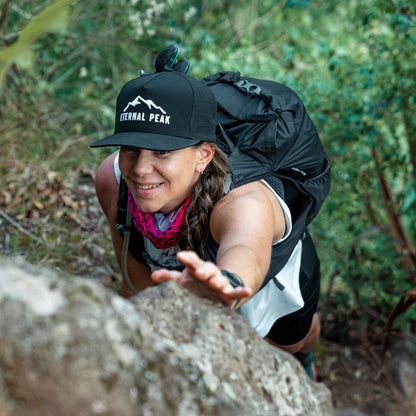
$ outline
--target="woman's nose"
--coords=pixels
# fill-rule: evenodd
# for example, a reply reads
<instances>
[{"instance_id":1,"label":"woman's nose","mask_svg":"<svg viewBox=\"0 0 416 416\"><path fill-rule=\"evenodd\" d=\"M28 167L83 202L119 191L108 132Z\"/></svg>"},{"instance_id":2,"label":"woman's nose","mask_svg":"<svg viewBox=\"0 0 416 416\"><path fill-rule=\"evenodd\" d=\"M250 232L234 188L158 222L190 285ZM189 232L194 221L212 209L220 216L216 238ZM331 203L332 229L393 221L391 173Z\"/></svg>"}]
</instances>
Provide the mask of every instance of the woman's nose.
<instances>
[{"instance_id":1,"label":"woman's nose","mask_svg":"<svg viewBox=\"0 0 416 416\"><path fill-rule=\"evenodd\" d=\"M134 170L137 175L142 176L151 173L153 170L153 156L152 151L144 149L141 149L138 154L138 156L135 163Z\"/></svg>"}]
</instances>

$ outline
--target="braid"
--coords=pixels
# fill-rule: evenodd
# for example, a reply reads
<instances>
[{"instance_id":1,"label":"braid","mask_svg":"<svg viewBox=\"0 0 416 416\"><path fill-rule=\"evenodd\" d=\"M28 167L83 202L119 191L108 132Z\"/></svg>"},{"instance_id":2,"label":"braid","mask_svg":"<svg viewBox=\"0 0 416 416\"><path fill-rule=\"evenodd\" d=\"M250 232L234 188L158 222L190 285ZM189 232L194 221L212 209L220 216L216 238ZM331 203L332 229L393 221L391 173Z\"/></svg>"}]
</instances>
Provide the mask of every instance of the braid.
<instances>
[{"instance_id":1,"label":"braid","mask_svg":"<svg viewBox=\"0 0 416 416\"><path fill-rule=\"evenodd\" d=\"M209 221L211 212L214 205L224 194L224 182L227 171L227 161L223 153L215 146L215 154L205 173L201 174L199 179L194 188L193 197L187 211L187 220L179 238L179 244L182 249L195 251L202 257L209 232Z\"/></svg>"}]
</instances>

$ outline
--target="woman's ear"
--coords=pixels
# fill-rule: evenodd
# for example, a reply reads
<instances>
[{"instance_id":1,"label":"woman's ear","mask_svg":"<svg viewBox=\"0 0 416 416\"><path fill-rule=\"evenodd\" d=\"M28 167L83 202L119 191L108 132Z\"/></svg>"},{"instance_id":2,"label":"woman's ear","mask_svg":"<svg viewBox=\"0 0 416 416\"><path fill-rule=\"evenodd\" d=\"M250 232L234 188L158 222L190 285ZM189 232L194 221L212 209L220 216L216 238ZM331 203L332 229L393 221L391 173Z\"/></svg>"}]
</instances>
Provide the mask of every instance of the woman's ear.
<instances>
[{"instance_id":1,"label":"woman's ear","mask_svg":"<svg viewBox=\"0 0 416 416\"><path fill-rule=\"evenodd\" d=\"M200 173L204 172L206 168L213 158L215 153L215 148L208 142L204 142L198 147L199 155L199 162L198 160L197 168Z\"/></svg>"}]
</instances>

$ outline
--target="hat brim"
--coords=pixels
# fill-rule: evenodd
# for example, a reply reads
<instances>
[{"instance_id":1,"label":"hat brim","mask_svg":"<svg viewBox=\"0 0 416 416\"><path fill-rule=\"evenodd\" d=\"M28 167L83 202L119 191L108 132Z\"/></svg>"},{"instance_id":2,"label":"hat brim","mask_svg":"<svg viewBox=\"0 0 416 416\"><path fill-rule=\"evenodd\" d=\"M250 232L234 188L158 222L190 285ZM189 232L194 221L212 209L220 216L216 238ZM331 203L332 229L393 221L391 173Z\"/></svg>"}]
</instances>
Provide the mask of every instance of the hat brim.
<instances>
[{"instance_id":1,"label":"hat brim","mask_svg":"<svg viewBox=\"0 0 416 416\"><path fill-rule=\"evenodd\" d=\"M167 151L177 150L192 146L201 143L201 140L151 133L125 132L121 132L101 139L91 144L90 147L125 146L131 146L145 149Z\"/></svg>"}]
</instances>

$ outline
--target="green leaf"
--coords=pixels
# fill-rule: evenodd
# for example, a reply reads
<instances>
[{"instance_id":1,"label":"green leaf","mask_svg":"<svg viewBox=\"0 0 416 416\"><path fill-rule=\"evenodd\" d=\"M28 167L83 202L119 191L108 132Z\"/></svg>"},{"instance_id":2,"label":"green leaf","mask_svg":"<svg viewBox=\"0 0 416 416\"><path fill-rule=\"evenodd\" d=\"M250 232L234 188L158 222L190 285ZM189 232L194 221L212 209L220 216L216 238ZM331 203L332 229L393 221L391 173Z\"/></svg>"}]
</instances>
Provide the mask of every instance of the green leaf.
<instances>
[{"instance_id":1,"label":"green leaf","mask_svg":"<svg viewBox=\"0 0 416 416\"><path fill-rule=\"evenodd\" d=\"M416 191L415 189L411 189L406 195L403 202L402 207L403 212L405 212L415 203L416 199Z\"/></svg>"},{"instance_id":2,"label":"green leaf","mask_svg":"<svg viewBox=\"0 0 416 416\"><path fill-rule=\"evenodd\" d=\"M55 33L64 31L67 27L69 23L69 14L68 5L73 2L70 0L56 0L37 15L33 17L21 32L16 42L9 46L0 50L0 84L3 83L4 78L8 70L13 63L24 69L31 68L34 58L34 54L31 48L32 44L41 36L46 33Z\"/></svg>"},{"instance_id":3,"label":"green leaf","mask_svg":"<svg viewBox=\"0 0 416 416\"><path fill-rule=\"evenodd\" d=\"M291 8L298 5L302 7L308 7L310 3L310 0L288 0L285 5L284 7L287 8Z\"/></svg>"}]
</instances>

